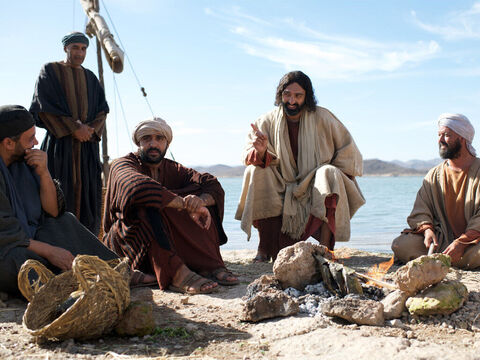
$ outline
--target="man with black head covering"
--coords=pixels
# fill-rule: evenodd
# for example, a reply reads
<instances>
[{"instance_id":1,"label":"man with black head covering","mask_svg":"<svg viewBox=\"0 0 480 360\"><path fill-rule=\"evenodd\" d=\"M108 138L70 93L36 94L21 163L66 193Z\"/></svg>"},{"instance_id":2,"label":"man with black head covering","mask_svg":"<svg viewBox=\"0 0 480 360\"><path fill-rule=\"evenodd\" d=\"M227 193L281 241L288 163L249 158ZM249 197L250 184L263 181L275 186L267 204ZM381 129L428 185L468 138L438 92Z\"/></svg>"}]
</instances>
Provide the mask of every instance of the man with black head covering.
<instances>
[{"instance_id":1,"label":"man with black head covering","mask_svg":"<svg viewBox=\"0 0 480 360\"><path fill-rule=\"evenodd\" d=\"M67 210L75 214L82 224L95 234L99 232L101 217L101 200L102 196L101 167L99 156L99 143L105 125L106 115L109 111L104 92L96 76L89 70L82 66L89 43L88 39L83 33L75 32L63 37L62 41L66 55L65 61L54 62L45 64L42 68L36 84L30 111L33 115L38 126L46 129L47 133L41 148L48 153L49 170L53 177L59 180L65 196Z\"/></svg>"},{"instance_id":2,"label":"man with black head covering","mask_svg":"<svg viewBox=\"0 0 480 360\"><path fill-rule=\"evenodd\" d=\"M313 236L322 244L333 250L336 241L348 241L350 237L350 220L356 211L365 201L355 180L355 176L361 176L363 168L362 156L348 130L328 109L317 106L311 81L302 71L292 71L282 77L277 88L275 102L276 108L260 117L252 126L243 156L246 166L242 192L235 219L241 220L241 228L250 236L252 223L258 230L260 238L257 255L253 261L261 262L275 259L281 249Z\"/></svg>"},{"instance_id":3,"label":"man with black head covering","mask_svg":"<svg viewBox=\"0 0 480 360\"><path fill-rule=\"evenodd\" d=\"M411 213L407 220L410 228L403 231L401 235L392 242L392 249L396 258L402 262L407 262L422 255L426 255L431 245L436 253L442 252L451 256L452 264L460 268L473 269L480 267L480 161L472 144L475 132L473 127L468 118L461 114L443 113L438 120L438 139L440 156L446 160L428 172L418 193Z\"/></svg>"},{"instance_id":4,"label":"man with black head covering","mask_svg":"<svg viewBox=\"0 0 480 360\"><path fill-rule=\"evenodd\" d=\"M215 290L219 283L223 285L234 285L239 283L237 277L227 270L218 247L228 241L222 225L224 206L224 191L216 178L208 173L200 173L164 157L173 137L171 127L159 117L139 122L133 133L133 141L138 147L138 152L129 154L114 161L111 167L105 200L104 225L104 244L121 256L127 256L132 268L147 273L148 279L157 281L160 288L192 294L209 293Z\"/></svg>"},{"instance_id":5,"label":"man with black head covering","mask_svg":"<svg viewBox=\"0 0 480 360\"><path fill-rule=\"evenodd\" d=\"M18 294L17 277L20 268L27 259L36 259L55 272L70 269L75 255L80 254L96 255L105 260L117 258L115 254L108 249L71 214L65 212L63 195L57 183L53 181L47 166L47 156L45 152L32 148L38 143L35 134L34 118L26 109L17 105L0 106L0 291Z\"/></svg>"}]
</instances>

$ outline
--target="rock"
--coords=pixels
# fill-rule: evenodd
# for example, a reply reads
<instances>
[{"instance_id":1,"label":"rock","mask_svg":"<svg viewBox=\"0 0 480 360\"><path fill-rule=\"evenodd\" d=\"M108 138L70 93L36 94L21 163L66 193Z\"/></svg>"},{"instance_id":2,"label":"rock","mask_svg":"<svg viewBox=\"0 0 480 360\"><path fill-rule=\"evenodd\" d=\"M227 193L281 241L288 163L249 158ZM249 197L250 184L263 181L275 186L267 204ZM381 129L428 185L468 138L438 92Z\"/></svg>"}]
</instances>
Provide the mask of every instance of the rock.
<instances>
[{"instance_id":1,"label":"rock","mask_svg":"<svg viewBox=\"0 0 480 360\"><path fill-rule=\"evenodd\" d=\"M401 320L399 319L392 319L394 320L389 320L389 325L392 327L401 328L405 327L404 326Z\"/></svg>"},{"instance_id":2,"label":"rock","mask_svg":"<svg viewBox=\"0 0 480 360\"><path fill-rule=\"evenodd\" d=\"M302 291L307 284L311 284L318 283L320 279L320 275L317 269L317 264L314 255L329 256L328 249L324 246L303 241L300 241L293 245L282 249L278 254L273 266L273 271L276 279L278 279L284 289L292 287Z\"/></svg>"},{"instance_id":3,"label":"rock","mask_svg":"<svg viewBox=\"0 0 480 360\"><path fill-rule=\"evenodd\" d=\"M383 307L382 303L376 301L361 299L357 297L350 297L346 297L341 299L335 299L325 302L322 306L322 312L326 315L339 317L353 323L361 325L370 325L383 326L384 322Z\"/></svg>"},{"instance_id":4,"label":"rock","mask_svg":"<svg viewBox=\"0 0 480 360\"><path fill-rule=\"evenodd\" d=\"M274 276L270 275L262 275L261 277L256 279L251 283L247 286L245 298L243 299L250 299L258 293L264 291L268 289L274 289L281 290L282 288L278 280Z\"/></svg>"},{"instance_id":5,"label":"rock","mask_svg":"<svg viewBox=\"0 0 480 360\"><path fill-rule=\"evenodd\" d=\"M405 304L410 294L400 290L396 290L388 294L384 299L380 300L383 305L384 309L384 316L386 320L395 319L400 318L405 310Z\"/></svg>"},{"instance_id":6,"label":"rock","mask_svg":"<svg viewBox=\"0 0 480 360\"><path fill-rule=\"evenodd\" d=\"M151 333L155 328L155 324L153 316L153 308L151 303L139 302L131 302L122 317L119 323L115 328L116 333L121 336L129 336L142 337Z\"/></svg>"},{"instance_id":7,"label":"rock","mask_svg":"<svg viewBox=\"0 0 480 360\"><path fill-rule=\"evenodd\" d=\"M394 276L394 279L399 289L410 294L414 294L421 290L422 290L431 285L438 283L444 279L449 270L451 265L451 261L449 255L439 254L434 254L432 255L425 255L411 261L397 270Z\"/></svg>"},{"instance_id":8,"label":"rock","mask_svg":"<svg viewBox=\"0 0 480 360\"><path fill-rule=\"evenodd\" d=\"M468 291L464 284L459 281L452 280L440 283L419 293L415 296L409 298L406 303L407 308L410 314L419 315L427 315L442 314L447 315L454 312L460 308L468 297Z\"/></svg>"},{"instance_id":9,"label":"rock","mask_svg":"<svg viewBox=\"0 0 480 360\"><path fill-rule=\"evenodd\" d=\"M239 318L243 321L257 322L264 319L272 318L282 316L288 316L297 314L299 311L299 307L297 303L282 291L280 290L270 288L256 294L248 300L244 302L242 312Z\"/></svg>"}]
</instances>

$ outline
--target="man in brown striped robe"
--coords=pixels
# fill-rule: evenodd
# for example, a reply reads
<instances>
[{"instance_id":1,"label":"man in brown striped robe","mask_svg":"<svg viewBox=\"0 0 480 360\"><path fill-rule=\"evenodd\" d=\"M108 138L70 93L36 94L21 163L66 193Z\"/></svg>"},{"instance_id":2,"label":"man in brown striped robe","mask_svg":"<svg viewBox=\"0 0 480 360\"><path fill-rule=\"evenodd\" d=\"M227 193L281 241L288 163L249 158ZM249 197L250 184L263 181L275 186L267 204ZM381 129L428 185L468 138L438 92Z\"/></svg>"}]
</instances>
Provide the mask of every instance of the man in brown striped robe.
<instances>
[{"instance_id":1,"label":"man in brown striped robe","mask_svg":"<svg viewBox=\"0 0 480 360\"><path fill-rule=\"evenodd\" d=\"M37 126L45 128L47 132L42 145L42 150L47 151L49 170L52 176L60 181L66 200L66 210L71 212L92 232L97 235L100 227L101 213L101 167L99 155L99 143L105 125L106 115L109 110L103 89L95 75L88 69L82 67L88 45L88 39L84 34L76 32L65 36L62 40L66 54L66 61L47 63L42 68L36 84L30 111L35 118Z\"/></svg>"},{"instance_id":2,"label":"man in brown striped robe","mask_svg":"<svg viewBox=\"0 0 480 360\"><path fill-rule=\"evenodd\" d=\"M193 294L211 292L219 283L223 285L233 285L238 283L238 279L225 267L218 247L228 241L222 226L224 203L224 191L216 178L208 173L202 174L163 157L172 139L172 131L165 121L158 118L138 123L132 138L140 151L115 160L112 164L109 177L105 201L104 224L104 244L121 256L128 257L133 269L141 270L151 279L156 279L161 289L169 289Z\"/></svg>"}]
</instances>

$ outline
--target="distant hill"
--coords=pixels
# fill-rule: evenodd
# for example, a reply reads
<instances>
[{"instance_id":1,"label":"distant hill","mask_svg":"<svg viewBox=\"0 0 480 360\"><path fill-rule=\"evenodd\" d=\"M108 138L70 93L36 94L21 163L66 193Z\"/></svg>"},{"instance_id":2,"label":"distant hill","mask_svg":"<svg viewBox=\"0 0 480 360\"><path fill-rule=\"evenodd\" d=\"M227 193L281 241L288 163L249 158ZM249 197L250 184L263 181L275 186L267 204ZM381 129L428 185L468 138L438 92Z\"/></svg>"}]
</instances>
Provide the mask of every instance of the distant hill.
<instances>
[{"instance_id":1,"label":"distant hill","mask_svg":"<svg viewBox=\"0 0 480 360\"><path fill-rule=\"evenodd\" d=\"M442 161L441 159L423 160L411 160L403 162L398 160L389 161L385 161L377 159L366 159L364 162L364 175L371 176L377 175L378 176L421 176L426 174L429 169L437 165ZM193 168L200 172L207 172L219 177L239 177L243 176L245 166L231 166L220 164L209 166L194 166Z\"/></svg>"},{"instance_id":2,"label":"distant hill","mask_svg":"<svg viewBox=\"0 0 480 360\"><path fill-rule=\"evenodd\" d=\"M405 162L397 160L393 160L392 163L406 168L410 168L418 170L421 170L426 172L433 167L434 167L439 164L443 161L440 157L435 159L427 160L410 160Z\"/></svg>"},{"instance_id":3,"label":"distant hill","mask_svg":"<svg viewBox=\"0 0 480 360\"><path fill-rule=\"evenodd\" d=\"M378 159L369 159L363 161L364 169L364 175L371 175L394 176L419 175L424 175L427 171L423 170L419 170L398 165L392 162L383 161Z\"/></svg>"}]
</instances>

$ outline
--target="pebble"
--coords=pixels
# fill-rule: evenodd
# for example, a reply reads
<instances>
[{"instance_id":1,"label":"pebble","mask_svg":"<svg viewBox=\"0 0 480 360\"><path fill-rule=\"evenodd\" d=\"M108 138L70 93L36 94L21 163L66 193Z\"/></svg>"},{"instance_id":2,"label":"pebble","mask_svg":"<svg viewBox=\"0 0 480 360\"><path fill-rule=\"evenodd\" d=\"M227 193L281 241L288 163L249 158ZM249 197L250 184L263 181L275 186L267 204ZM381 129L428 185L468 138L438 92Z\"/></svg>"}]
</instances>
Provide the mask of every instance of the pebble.
<instances>
[{"instance_id":1,"label":"pebble","mask_svg":"<svg viewBox=\"0 0 480 360\"><path fill-rule=\"evenodd\" d=\"M402 328L404 326L403 322L399 319L395 319L388 321L388 323L391 327Z\"/></svg>"},{"instance_id":2,"label":"pebble","mask_svg":"<svg viewBox=\"0 0 480 360\"><path fill-rule=\"evenodd\" d=\"M184 305L189 303L189 298L188 296L184 296L186 297L183 297L180 299L180 303Z\"/></svg>"},{"instance_id":3,"label":"pebble","mask_svg":"<svg viewBox=\"0 0 480 360\"><path fill-rule=\"evenodd\" d=\"M414 332L410 330L406 332L406 335L407 339L414 339L415 337Z\"/></svg>"}]
</instances>

